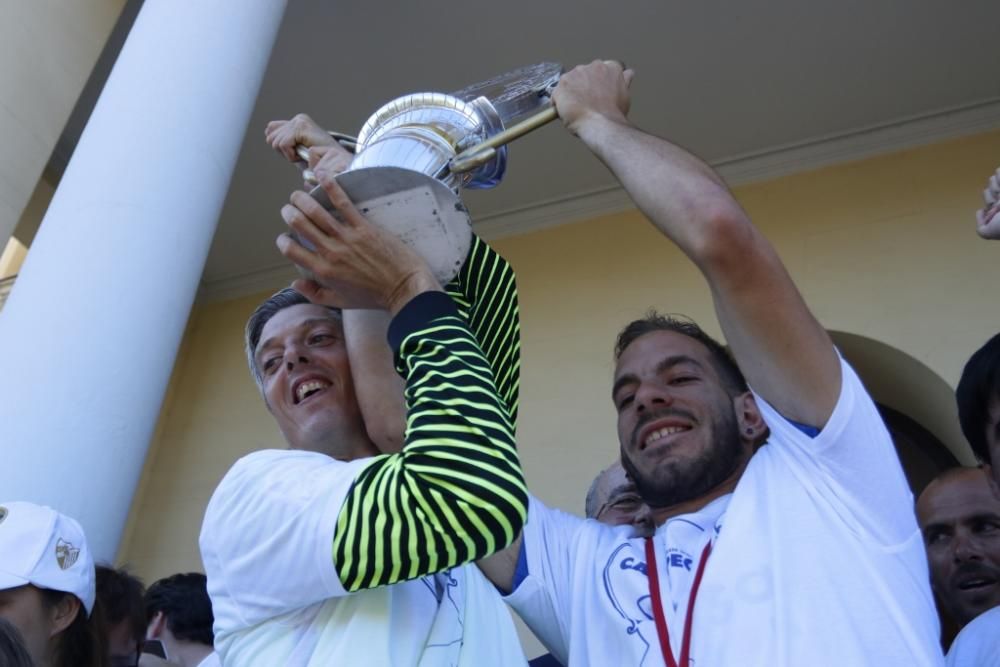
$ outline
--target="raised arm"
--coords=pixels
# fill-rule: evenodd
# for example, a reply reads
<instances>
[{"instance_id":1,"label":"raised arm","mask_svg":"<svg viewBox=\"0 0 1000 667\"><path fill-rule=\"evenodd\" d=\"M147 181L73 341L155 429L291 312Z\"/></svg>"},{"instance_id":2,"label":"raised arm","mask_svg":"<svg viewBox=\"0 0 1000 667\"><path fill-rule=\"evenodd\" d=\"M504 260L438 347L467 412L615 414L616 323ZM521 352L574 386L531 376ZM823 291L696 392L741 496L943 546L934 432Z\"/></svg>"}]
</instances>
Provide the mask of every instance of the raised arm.
<instances>
[{"instance_id":1,"label":"raised arm","mask_svg":"<svg viewBox=\"0 0 1000 667\"><path fill-rule=\"evenodd\" d=\"M513 425L516 421L519 383L520 330L515 275L509 263L478 237L473 237L469 253L459 273L445 288L477 341L491 367L496 386ZM403 382L395 368L392 353L384 341L390 317L384 311L368 310L344 310L344 328L355 391L369 437L382 452L391 453L399 450L403 443L406 418Z\"/></svg>"},{"instance_id":2,"label":"raised arm","mask_svg":"<svg viewBox=\"0 0 1000 667\"><path fill-rule=\"evenodd\" d=\"M516 425L519 395L520 350L520 326L518 298L514 271L508 262L479 237L473 236L469 253L459 273L445 288L476 339L492 371L497 390L512 425Z\"/></svg>"},{"instance_id":3,"label":"raised arm","mask_svg":"<svg viewBox=\"0 0 1000 667\"><path fill-rule=\"evenodd\" d=\"M383 453L397 452L402 447L404 436L406 408L403 396L404 383L396 372L391 352L384 342L390 319L385 311L349 309L343 312L344 332L356 396L370 440ZM335 141L331 135L306 114L300 113L287 120L272 120L265 126L265 141L289 161L311 169L335 175L347 169L354 156ZM302 164L297 149L300 145L309 149L308 165Z\"/></svg>"},{"instance_id":4,"label":"raised arm","mask_svg":"<svg viewBox=\"0 0 1000 667\"><path fill-rule=\"evenodd\" d=\"M349 296L316 282L298 281L295 286L314 302L345 307L382 307L395 317L389 332L398 370L406 380L407 424L404 447L398 454L378 456L358 475L339 514L333 547L333 562L344 588L350 591L390 584L424 575L484 557L510 544L521 530L526 513L527 495L515 448L510 404L498 395L493 369L452 299L441 292L425 263L396 239L364 220L333 180L318 174L342 221L336 220L305 193L297 193L283 214L294 231L318 248L314 253L284 236L278 244L284 254L328 285L348 283L354 288ZM364 293L368 300L355 300Z\"/></svg>"},{"instance_id":5,"label":"raised arm","mask_svg":"<svg viewBox=\"0 0 1000 667\"><path fill-rule=\"evenodd\" d=\"M457 305L491 365L499 392L509 411L512 423L516 420L518 393L520 337L517 297L514 273L508 262L478 237L474 237L469 253L459 273L445 288ZM403 444L406 410L403 398L403 382L396 372L391 353L384 340L390 317L384 312L371 310L344 310L344 330L357 398L370 440L384 453L397 452ZM353 156L344 149L308 115L300 113L289 120L277 120L267 123L264 139L275 149L292 162L299 160L294 147L301 145L310 148L309 166L318 174L336 175L348 167Z\"/></svg>"},{"instance_id":6,"label":"raised arm","mask_svg":"<svg viewBox=\"0 0 1000 667\"><path fill-rule=\"evenodd\" d=\"M708 281L721 327L736 359L751 386L788 419L822 428L831 414L841 390L840 364L828 335L811 314L771 244L755 228L719 176L708 165L679 146L639 130L627 120L632 73L611 62L596 62L577 68L563 76L552 97L562 120L612 171L641 210L661 233L675 243L700 269Z\"/></svg>"}]
</instances>

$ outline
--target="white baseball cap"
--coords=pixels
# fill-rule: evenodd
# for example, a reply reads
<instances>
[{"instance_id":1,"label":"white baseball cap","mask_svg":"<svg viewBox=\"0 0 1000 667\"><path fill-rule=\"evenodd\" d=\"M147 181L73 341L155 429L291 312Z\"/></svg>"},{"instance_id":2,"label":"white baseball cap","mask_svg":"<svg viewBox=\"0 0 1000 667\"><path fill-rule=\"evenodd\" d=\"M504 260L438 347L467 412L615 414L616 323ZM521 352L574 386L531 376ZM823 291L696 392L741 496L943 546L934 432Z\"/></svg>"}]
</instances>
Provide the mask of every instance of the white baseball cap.
<instances>
[{"instance_id":1,"label":"white baseball cap","mask_svg":"<svg viewBox=\"0 0 1000 667\"><path fill-rule=\"evenodd\" d=\"M95 565L82 529L77 521L50 508L26 502L0 502L0 591L31 584L37 587L70 593L78 597L89 615L93 607L95 598Z\"/></svg>"}]
</instances>

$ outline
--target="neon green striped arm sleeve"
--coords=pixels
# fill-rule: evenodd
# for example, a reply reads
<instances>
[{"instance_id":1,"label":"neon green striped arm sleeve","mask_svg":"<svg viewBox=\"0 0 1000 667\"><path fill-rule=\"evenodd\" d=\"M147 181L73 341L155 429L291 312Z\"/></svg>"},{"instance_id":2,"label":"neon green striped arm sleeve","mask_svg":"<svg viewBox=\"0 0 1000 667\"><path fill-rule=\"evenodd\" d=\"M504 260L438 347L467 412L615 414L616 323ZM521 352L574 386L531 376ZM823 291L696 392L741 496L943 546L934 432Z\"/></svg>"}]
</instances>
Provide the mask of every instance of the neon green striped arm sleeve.
<instances>
[{"instance_id":1,"label":"neon green striped arm sleeve","mask_svg":"<svg viewBox=\"0 0 1000 667\"><path fill-rule=\"evenodd\" d=\"M405 443L401 452L377 457L360 473L340 510L334 540L334 564L346 591L356 591L412 579L485 557L509 545L522 529L527 509L527 493L515 448L511 406L498 395L493 369L452 299L440 292L428 292L417 297L394 318L389 335L396 353L397 369L405 379L408 411ZM507 389L516 399L516 376ZM470 319L477 309L469 303ZM483 331L491 330L484 317Z\"/></svg>"},{"instance_id":2,"label":"neon green striped arm sleeve","mask_svg":"<svg viewBox=\"0 0 1000 667\"><path fill-rule=\"evenodd\" d=\"M482 240L474 235L469 255L459 274L446 288L477 340L493 372L497 389L509 412L511 423L516 423L518 403L520 357L520 332L517 290L514 271L507 261Z\"/></svg>"}]
</instances>

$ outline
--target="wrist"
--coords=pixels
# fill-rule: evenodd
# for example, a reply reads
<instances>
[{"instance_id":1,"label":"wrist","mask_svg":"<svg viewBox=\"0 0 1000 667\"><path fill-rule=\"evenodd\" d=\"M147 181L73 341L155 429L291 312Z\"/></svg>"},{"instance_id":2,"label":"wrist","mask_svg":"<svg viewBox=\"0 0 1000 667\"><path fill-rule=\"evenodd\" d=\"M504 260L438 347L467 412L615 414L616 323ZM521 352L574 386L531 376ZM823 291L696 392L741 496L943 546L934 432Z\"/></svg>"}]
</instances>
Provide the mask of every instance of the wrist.
<instances>
[{"instance_id":1,"label":"wrist","mask_svg":"<svg viewBox=\"0 0 1000 667\"><path fill-rule=\"evenodd\" d=\"M442 291L441 285L429 270L423 269L410 272L399 281L394 289L385 297L385 309L394 317L404 306L421 293L433 291Z\"/></svg>"},{"instance_id":2,"label":"wrist","mask_svg":"<svg viewBox=\"0 0 1000 667\"><path fill-rule=\"evenodd\" d=\"M616 131L629 124L627 118L623 115L612 117L593 111L579 118L570 129L586 144L592 148L600 144Z\"/></svg>"}]
</instances>

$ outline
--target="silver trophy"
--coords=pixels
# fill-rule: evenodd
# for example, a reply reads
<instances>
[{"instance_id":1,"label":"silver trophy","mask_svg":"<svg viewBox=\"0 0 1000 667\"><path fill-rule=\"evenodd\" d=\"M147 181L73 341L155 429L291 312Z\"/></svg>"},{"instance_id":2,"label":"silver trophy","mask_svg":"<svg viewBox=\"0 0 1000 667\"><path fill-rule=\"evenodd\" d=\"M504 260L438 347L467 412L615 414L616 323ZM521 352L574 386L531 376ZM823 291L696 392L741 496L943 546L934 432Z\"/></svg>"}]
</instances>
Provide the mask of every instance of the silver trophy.
<instances>
[{"instance_id":1,"label":"silver trophy","mask_svg":"<svg viewBox=\"0 0 1000 667\"><path fill-rule=\"evenodd\" d=\"M507 167L507 143L555 119L557 115L549 97L562 72L559 64L541 63L509 72L454 93L416 93L397 98L381 107L367 120L356 138L336 133L330 134L355 154L352 165L335 179L368 220L392 231L425 258L439 281L444 285L457 275L471 244L471 220L460 195L462 188L483 189L498 186ZM316 186L311 194L324 205L330 206L322 189ZM299 146L299 156L308 160L308 150ZM316 182L307 170L306 181Z\"/></svg>"}]
</instances>

